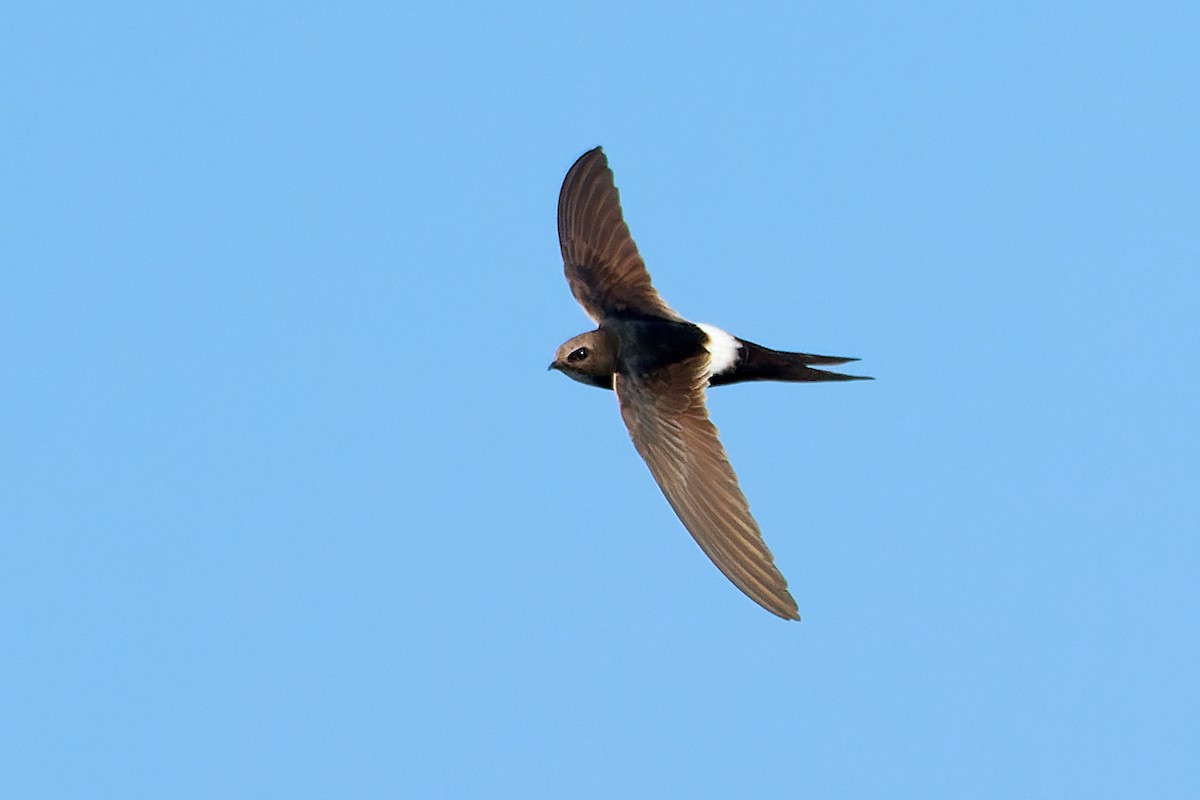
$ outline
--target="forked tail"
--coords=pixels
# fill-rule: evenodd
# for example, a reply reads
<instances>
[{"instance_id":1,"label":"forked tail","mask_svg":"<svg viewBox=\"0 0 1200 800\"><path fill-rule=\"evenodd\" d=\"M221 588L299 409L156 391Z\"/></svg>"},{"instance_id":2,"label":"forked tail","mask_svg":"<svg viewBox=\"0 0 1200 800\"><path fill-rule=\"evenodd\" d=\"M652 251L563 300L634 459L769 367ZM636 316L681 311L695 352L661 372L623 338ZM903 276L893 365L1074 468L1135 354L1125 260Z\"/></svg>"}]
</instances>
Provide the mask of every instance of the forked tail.
<instances>
[{"instance_id":1,"label":"forked tail","mask_svg":"<svg viewBox=\"0 0 1200 800\"><path fill-rule=\"evenodd\" d=\"M867 376L850 375L828 370L814 368L814 365L831 366L853 362L860 359L773 350L744 340L740 340L742 353L735 368L725 373L713 376L711 385L718 385L745 381L766 380L797 382L814 382L860 380L872 380Z\"/></svg>"}]
</instances>

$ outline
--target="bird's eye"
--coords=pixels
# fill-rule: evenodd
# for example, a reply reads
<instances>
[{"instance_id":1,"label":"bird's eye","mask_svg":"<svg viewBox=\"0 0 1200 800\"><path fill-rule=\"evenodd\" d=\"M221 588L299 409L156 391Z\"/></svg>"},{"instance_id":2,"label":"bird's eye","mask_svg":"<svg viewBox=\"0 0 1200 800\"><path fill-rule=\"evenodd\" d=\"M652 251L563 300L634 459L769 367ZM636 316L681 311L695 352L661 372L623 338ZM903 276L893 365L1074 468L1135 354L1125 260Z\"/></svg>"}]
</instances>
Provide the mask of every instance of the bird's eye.
<instances>
[{"instance_id":1,"label":"bird's eye","mask_svg":"<svg viewBox=\"0 0 1200 800\"><path fill-rule=\"evenodd\" d=\"M581 361L587 358L589 353L588 349L585 347L574 349L567 357L567 361L571 363Z\"/></svg>"}]
</instances>

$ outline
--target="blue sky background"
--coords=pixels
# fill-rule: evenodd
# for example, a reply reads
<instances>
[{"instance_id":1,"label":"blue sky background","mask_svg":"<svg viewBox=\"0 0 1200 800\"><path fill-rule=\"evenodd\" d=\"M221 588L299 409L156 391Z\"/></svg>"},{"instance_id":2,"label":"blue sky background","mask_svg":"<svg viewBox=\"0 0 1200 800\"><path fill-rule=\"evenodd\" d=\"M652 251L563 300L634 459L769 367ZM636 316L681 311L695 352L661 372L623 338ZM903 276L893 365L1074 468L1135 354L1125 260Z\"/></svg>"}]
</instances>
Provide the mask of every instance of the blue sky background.
<instances>
[{"instance_id":1,"label":"blue sky background","mask_svg":"<svg viewBox=\"0 0 1200 800\"><path fill-rule=\"evenodd\" d=\"M580 797L1196 797L1200 792L1199 502L1200 208L1200 13L1194 3L393 4L205 3L9 4L0 15L0 409L0 794L15 798ZM632 231L666 300L684 314L772 346L862 357L867 385L742 385L712 392L709 408L805 621L788 624L757 608L719 575L680 527L626 438L612 396L545 372L556 345L590 326L563 282L553 216L560 181L575 157L604 144Z\"/></svg>"}]
</instances>

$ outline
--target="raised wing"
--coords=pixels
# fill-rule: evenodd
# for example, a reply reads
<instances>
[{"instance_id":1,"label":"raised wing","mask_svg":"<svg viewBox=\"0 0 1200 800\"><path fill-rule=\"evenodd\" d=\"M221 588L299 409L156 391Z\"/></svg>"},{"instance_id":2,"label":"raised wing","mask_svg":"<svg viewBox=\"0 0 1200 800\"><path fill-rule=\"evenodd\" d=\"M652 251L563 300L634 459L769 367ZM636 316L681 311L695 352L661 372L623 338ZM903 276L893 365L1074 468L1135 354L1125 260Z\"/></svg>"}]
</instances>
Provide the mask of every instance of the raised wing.
<instances>
[{"instance_id":1,"label":"raised wing","mask_svg":"<svg viewBox=\"0 0 1200 800\"><path fill-rule=\"evenodd\" d=\"M597 147L581 156L566 174L560 193L558 208L558 227L565 274L573 295L597 325L609 316L622 315L659 317L680 321L680 317L665 304L651 284L651 280L623 219L613 175L601 148Z\"/></svg>"},{"instance_id":2,"label":"raised wing","mask_svg":"<svg viewBox=\"0 0 1200 800\"><path fill-rule=\"evenodd\" d=\"M635 445L676 514L704 552L729 580L763 608L785 619L799 619L797 607L750 512L705 406L706 356L702 356L665 367L646 377L617 373L614 384L623 418Z\"/></svg>"}]
</instances>

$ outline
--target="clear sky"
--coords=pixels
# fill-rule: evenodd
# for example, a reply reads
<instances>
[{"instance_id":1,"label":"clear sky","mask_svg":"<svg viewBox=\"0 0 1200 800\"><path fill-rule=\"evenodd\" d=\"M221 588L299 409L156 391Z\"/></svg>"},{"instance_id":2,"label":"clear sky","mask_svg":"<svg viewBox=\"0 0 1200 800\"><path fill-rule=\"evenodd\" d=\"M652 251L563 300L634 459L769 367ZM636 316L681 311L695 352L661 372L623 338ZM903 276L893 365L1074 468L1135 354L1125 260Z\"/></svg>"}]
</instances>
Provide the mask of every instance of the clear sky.
<instances>
[{"instance_id":1,"label":"clear sky","mask_svg":"<svg viewBox=\"0 0 1200 800\"><path fill-rule=\"evenodd\" d=\"M1200 47L1200 13L1194 3L383 3L8 4L0 18L0 793L9 798L788 798L1200 797L1200 454ZM773 347L860 357L874 383L735 386L712 391L709 408L804 621L785 623L754 606L714 569L680 526L627 439L612 396L546 371L556 345L590 326L563 280L555 227L556 192L572 160L598 143L606 147L632 232L666 301L683 314Z\"/></svg>"}]
</instances>

